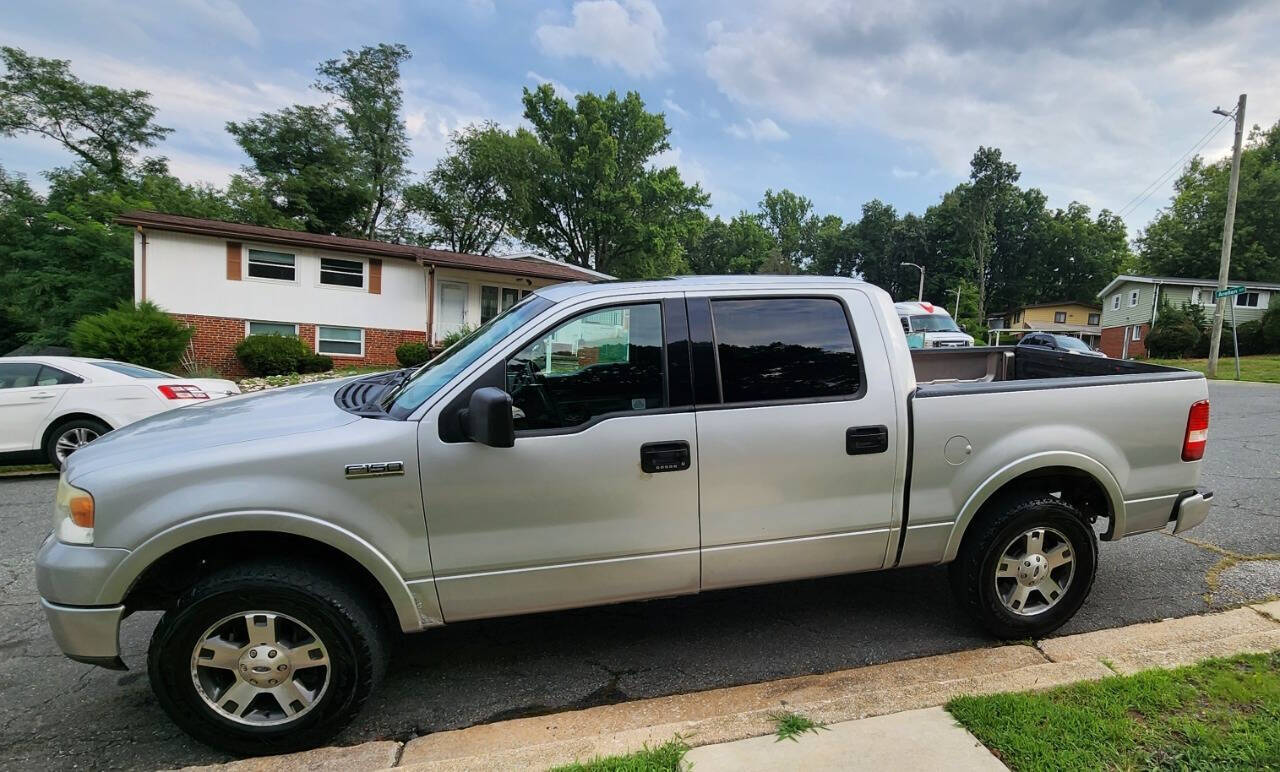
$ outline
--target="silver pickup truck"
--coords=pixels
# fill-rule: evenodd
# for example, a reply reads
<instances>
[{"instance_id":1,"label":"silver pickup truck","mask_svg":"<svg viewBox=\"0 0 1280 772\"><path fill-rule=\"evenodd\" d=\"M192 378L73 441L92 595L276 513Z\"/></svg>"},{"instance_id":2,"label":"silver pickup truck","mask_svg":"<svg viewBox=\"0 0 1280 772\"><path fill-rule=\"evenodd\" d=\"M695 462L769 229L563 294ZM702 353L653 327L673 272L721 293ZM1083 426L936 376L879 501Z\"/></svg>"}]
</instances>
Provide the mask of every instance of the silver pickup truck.
<instances>
[{"instance_id":1,"label":"silver pickup truck","mask_svg":"<svg viewBox=\"0 0 1280 772\"><path fill-rule=\"evenodd\" d=\"M53 531L37 555L37 583L53 634L68 657L123 669L117 638L122 618L137 610L163 610L148 655L150 680L160 704L179 725L207 744L244 754L297 750L328 740L359 711L382 674L391 636L464 620L659 597L834 574L948 563L956 600L997 638L1024 638L1049 633L1070 618L1088 597L1098 561L1098 543L1169 526L1180 532L1205 520L1212 494L1196 491L1209 418L1205 379L1197 373L1139 363L1009 348L909 350L889 295L871 285L833 278L697 277L647 282L556 285L531 295L419 369L296 387L168 412L111 433L71 456L58 485Z\"/></svg>"}]
</instances>

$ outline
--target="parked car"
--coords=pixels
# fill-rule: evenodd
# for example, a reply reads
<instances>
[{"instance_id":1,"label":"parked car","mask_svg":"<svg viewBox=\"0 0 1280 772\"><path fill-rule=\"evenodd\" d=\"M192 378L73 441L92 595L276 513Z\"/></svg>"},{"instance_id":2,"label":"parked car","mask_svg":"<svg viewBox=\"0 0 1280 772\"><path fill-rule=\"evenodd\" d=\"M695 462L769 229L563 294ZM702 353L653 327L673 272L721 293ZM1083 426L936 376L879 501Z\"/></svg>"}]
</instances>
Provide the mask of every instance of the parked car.
<instances>
[{"instance_id":1,"label":"parked car","mask_svg":"<svg viewBox=\"0 0 1280 772\"><path fill-rule=\"evenodd\" d=\"M922 336L922 344L918 348L962 347L974 346L974 338L961 330L949 313L944 307L926 302L898 302L894 307L904 331L910 338L917 334Z\"/></svg>"},{"instance_id":2,"label":"parked car","mask_svg":"<svg viewBox=\"0 0 1280 772\"><path fill-rule=\"evenodd\" d=\"M0 462L45 461L60 468L68 456L109 431L169 409L240 393L237 384L222 379L190 379L127 363L101 359L54 356L0 357Z\"/></svg>"},{"instance_id":3,"label":"parked car","mask_svg":"<svg viewBox=\"0 0 1280 772\"><path fill-rule=\"evenodd\" d=\"M1208 424L1207 385L1202 374L1139 362L1059 356L1023 347L908 350L890 296L871 285L830 277L693 277L651 282L557 285L537 290L417 370L311 384L159 415L115 431L71 457L59 481L53 533L38 551L36 580L54 637L71 659L123 669L117 637L121 617L144 608L164 610L149 647L148 670L159 703L177 724L205 743L240 754L293 751L326 742L360 710L386 667L389 635L475 619L659 597L832 574L947 563L958 602L996 637L1018 639L1043 635L1069 620L1089 595L1099 560L1095 520L1106 541L1170 526L1180 533L1206 519L1212 494L1196 490Z\"/></svg>"},{"instance_id":4,"label":"parked car","mask_svg":"<svg viewBox=\"0 0 1280 772\"><path fill-rule=\"evenodd\" d=\"M1023 335L1016 345L1022 347L1086 356L1105 357L1104 353L1091 348L1080 339L1067 335L1039 332Z\"/></svg>"}]
</instances>

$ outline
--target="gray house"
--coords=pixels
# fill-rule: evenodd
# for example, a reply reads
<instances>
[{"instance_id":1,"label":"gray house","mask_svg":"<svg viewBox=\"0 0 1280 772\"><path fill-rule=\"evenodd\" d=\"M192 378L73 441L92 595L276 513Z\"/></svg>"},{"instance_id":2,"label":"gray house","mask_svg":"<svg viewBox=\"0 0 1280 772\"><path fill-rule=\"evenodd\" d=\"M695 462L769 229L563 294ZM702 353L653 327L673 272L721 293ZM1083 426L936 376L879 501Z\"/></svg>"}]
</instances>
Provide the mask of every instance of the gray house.
<instances>
[{"instance_id":1,"label":"gray house","mask_svg":"<svg viewBox=\"0 0 1280 772\"><path fill-rule=\"evenodd\" d=\"M1146 355L1145 338L1157 318L1161 299L1176 307L1185 303L1205 306L1207 316L1211 315L1214 303L1213 293L1217 285L1216 280L1153 276L1119 275L1097 294L1102 304L1100 349L1110 357L1126 358ZM1248 291L1233 298L1237 324L1259 319L1267 311L1272 294L1280 293L1280 284L1261 282L1240 282L1232 280L1228 286L1245 286Z\"/></svg>"}]
</instances>

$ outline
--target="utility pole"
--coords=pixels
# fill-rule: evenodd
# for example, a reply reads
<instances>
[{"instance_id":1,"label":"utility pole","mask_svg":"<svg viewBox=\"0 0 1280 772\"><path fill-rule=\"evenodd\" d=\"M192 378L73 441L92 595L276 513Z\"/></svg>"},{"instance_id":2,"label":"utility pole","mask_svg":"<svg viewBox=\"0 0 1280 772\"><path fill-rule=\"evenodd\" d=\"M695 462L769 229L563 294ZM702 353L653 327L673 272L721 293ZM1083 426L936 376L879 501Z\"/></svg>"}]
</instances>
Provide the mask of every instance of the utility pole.
<instances>
[{"instance_id":1,"label":"utility pole","mask_svg":"<svg viewBox=\"0 0 1280 772\"><path fill-rule=\"evenodd\" d=\"M1225 290L1228 285L1232 239L1238 186L1246 103L1247 94L1240 94L1235 112L1235 133L1226 212L1223 229L1218 287L1219 292ZM1207 365L1207 377L1215 378L1219 355L1220 341L1224 318L1224 302L1235 303L1235 297L1217 299L1212 323L1209 359ZM1226 116L1231 115L1217 107L1214 113Z\"/></svg>"},{"instance_id":2,"label":"utility pole","mask_svg":"<svg viewBox=\"0 0 1280 772\"><path fill-rule=\"evenodd\" d=\"M925 268L918 264L911 262L901 262L900 266L909 266L917 268L920 274L919 278L919 282L917 302L922 302L923 298L923 289Z\"/></svg>"},{"instance_id":3,"label":"utility pole","mask_svg":"<svg viewBox=\"0 0 1280 772\"><path fill-rule=\"evenodd\" d=\"M961 286L957 286L956 293L955 313L953 315L954 320L959 318ZM982 321L985 323L985 320L979 320Z\"/></svg>"}]
</instances>

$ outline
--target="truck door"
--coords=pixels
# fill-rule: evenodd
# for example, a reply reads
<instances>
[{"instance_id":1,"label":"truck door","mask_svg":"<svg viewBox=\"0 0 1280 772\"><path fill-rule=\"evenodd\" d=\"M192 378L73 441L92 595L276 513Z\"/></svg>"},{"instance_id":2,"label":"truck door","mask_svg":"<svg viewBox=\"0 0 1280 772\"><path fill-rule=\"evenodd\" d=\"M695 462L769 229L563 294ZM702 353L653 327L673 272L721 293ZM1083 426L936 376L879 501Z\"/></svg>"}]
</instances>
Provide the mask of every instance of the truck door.
<instances>
[{"instance_id":1,"label":"truck door","mask_svg":"<svg viewBox=\"0 0 1280 772\"><path fill-rule=\"evenodd\" d=\"M604 303L571 311L522 340L472 385L503 387L512 397L516 431L515 447L495 448L449 436L459 417L447 405L438 416L442 431L435 432L436 421L423 420L419 440L425 508L437 590L446 621L577 606L697 591L699 574L697 473L698 445L688 385L688 359L682 298L664 308L660 295L632 301ZM668 347L679 345L680 357L669 356Z\"/></svg>"},{"instance_id":2,"label":"truck door","mask_svg":"<svg viewBox=\"0 0 1280 772\"><path fill-rule=\"evenodd\" d=\"M703 588L714 588L880 568L885 565L904 444L900 442L898 411L882 337L870 300L857 290L799 296L790 294L740 296L715 294L687 299L694 358L693 380L697 397Z\"/></svg>"}]
</instances>

